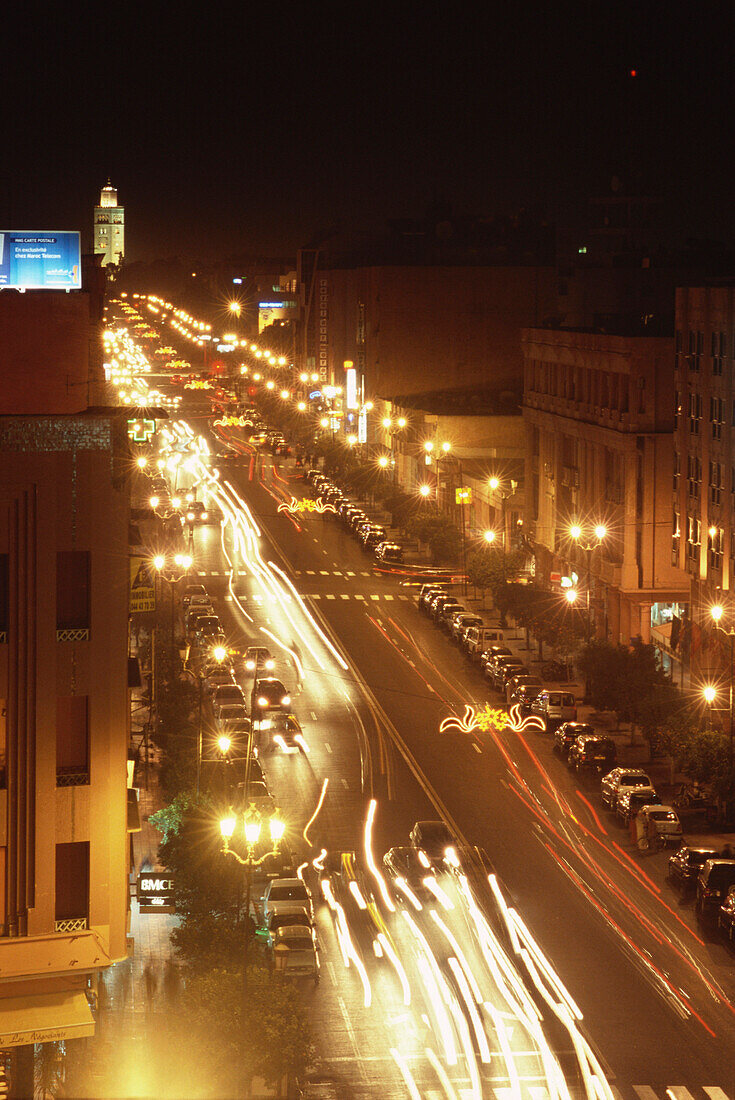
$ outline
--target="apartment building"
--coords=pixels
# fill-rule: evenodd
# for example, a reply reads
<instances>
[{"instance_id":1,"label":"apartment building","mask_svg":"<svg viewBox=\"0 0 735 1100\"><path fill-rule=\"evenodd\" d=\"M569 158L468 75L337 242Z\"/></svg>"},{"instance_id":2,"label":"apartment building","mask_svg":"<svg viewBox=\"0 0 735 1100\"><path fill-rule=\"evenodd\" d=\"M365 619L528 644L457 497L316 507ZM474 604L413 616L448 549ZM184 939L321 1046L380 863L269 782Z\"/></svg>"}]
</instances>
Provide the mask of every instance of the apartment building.
<instances>
[{"instance_id":1,"label":"apartment building","mask_svg":"<svg viewBox=\"0 0 735 1100\"><path fill-rule=\"evenodd\" d=\"M525 529L535 553L537 576L552 587L560 576L570 577L586 599L588 588L594 633L624 644L637 635L660 646L665 664L682 656L658 628L688 614L689 586L687 575L672 558L670 493L674 475L674 339L649 335L546 328L523 330L522 341L525 367L524 412L527 433ZM570 534L575 526L580 529L576 539Z\"/></svg>"},{"instance_id":2,"label":"apartment building","mask_svg":"<svg viewBox=\"0 0 735 1100\"><path fill-rule=\"evenodd\" d=\"M63 313L64 323L33 344L41 358L35 388L28 382L34 363L17 364L13 349L23 343L18 333L0 349L4 388L0 404L0 849L0 1051L13 1051L14 1077L19 1094L30 1095L35 1044L90 1035L94 1030L94 995L99 971L127 955L129 859L127 769L129 707L127 684L129 457L125 411L84 409L94 365L88 358L91 303L83 307L84 294L58 303L44 295L2 298L4 332L12 329L14 300L20 305L15 319L21 330L32 325L35 299L39 318ZM63 361L64 379L55 378L48 364Z\"/></svg>"},{"instance_id":3,"label":"apartment building","mask_svg":"<svg viewBox=\"0 0 735 1100\"><path fill-rule=\"evenodd\" d=\"M731 594L735 580L735 533L733 529L733 507L735 503L735 394L732 387L735 368L735 284L721 282L711 285L678 288L676 296L675 367L675 461L672 484L671 535L671 559L690 575L692 598L692 657L694 665L709 665L716 642L711 630L710 606L720 602L726 610L722 625L731 628L735 623Z\"/></svg>"}]
</instances>

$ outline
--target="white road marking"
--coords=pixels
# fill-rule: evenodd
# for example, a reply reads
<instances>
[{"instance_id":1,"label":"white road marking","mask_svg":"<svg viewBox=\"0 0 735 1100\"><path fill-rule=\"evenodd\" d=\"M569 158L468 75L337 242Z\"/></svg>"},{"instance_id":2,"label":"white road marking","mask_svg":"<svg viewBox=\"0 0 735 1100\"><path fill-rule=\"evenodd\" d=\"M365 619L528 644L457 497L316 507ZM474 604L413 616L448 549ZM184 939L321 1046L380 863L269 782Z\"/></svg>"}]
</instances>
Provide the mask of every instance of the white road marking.
<instances>
[{"instance_id":1,"label":"white road marking","mask_svg":"<svg viewBox=\"0 0 735 1100\"><path fill-rule=\"evenodd\" d=\"M478 742L472 742L474 750L479 754L483 753L481 747L476 743Z\"/></svg>"},{"instance_id":2,"label":"white road marking","mask_svg":"<svg viewBox=\"0 0 735 1100\"><path fill-rule=\"evenodd\" d=\"M632 1088L639 1098L639 1100L658 1100L655 1090L649 1086L642 1085L640 1086L633 1085Z\"/></svg>"},{"instance_id":3,"label":"white road marking","mask_svg":"<svg viewBox=\"0 0 735 1100\"><path fill-rule=\"evenodd\" d=\"M393 601L394 597L393 595L389 594L384 594L384 599L388 601Z\"/></svg>"},{"instance_id":4,"label":"white road marking","mask_svg":"<svg viewBox=\"0 0 735 1100\"><path fill-rule=\"evenodd\" d=\"M328 743L324 743L324 746L327 753L332 754L332 749L330 744Z\"/></svg>"},{"instance_id":5,"label":"white road marking","mask_svg":"<svg viewBox=\"0 0 735 1100\"><path fill-rule=\"evenodd\" d=\"M371 594L370 599L374 601L378 601L380 598L380 596L378 595L372 595Z\"/></svg>"},{"instance_id":6,"label":"white road marking","mask_svg":"<svg viewBox=\"0 0 735 1100\"><path fill-rule=\"evenodd\" d=\"M681 1086L668 1086L665 1093L673 1100L694 1100L689 1090Z\"/></svg>"},{"instance_id":7,"label":"white road marking","mask_svg":"<svg viewBox=\"0 0 735 1100\"><path fill-rule=\"evenodd\" d=\"M328 576L330 575L329 571L323 570L321 571L319 571L321 576Z\"/></svg>"},{"instance_id":8,"label":"white road marking","mask_svg":"<svg viewBox=\"0 0 735 1100\"><path fill-rule=\"evenodd\" d=\"M316 713L312 712L310 712L311 720L313 721L317 721L317 717Z\"/></svg>"},{"instance_id":9,"label":"white road marking","mask_svg":"<svg viewBox=\"0 0 735 1100\"><path fill-rule=\"evenodd\" d=\"M356 574L355 572L347 571L345 575L349 577L353 577L357 575Z\"/></svg>"},{"instance_id":10,"label":"white road marking","mask_svg":"<svg viewBox=\"0 0 735 1100\"><path fill-rule=\"evenodd\" d=\"M335 600L336 598L334 594L326 594L326 599L329 600Z\"/></svg>"},{"instance_id":11,"label":"white road marking","mask_svg":"<svg viewBox=\"0 0 735 1100\"><path fill-rule=\"evenodd\" d=\"M360 600L365 601L365 596L360 594L356 594L355 597L356 600Z\"/></svg>"},{"instance_id":12,"label":"white road marking","mask_svg":"<svg viewBox=\"0 0 735 1100\"><path fill-rule=\"evenodd\" d=\"M347 781L343 776L341 780L341 781L345 789L349 789L349 785Z\"/></svg>"},{"instance_id":13,"label":"white road marking","mask_svg":"<svg viewBox=\"0 0 735 1100\"><path fill-rule=\"evenodd\" d=\"M348 594L341 594L341 597L339 597L343 600L348 600L350 599L350 595Z\"/></svg>"},{"instance_id":14,"label":"white road marking","mask_svg":"<svg viewBox=\"0 0 735 1100\"><path fill-rule=\"evenodd\" d=\"M729 1098L725 1092L720 1087L703 1086L703 1090L710 1098L710 1100L729 1100Z\"/></svg>"}]
</instances>

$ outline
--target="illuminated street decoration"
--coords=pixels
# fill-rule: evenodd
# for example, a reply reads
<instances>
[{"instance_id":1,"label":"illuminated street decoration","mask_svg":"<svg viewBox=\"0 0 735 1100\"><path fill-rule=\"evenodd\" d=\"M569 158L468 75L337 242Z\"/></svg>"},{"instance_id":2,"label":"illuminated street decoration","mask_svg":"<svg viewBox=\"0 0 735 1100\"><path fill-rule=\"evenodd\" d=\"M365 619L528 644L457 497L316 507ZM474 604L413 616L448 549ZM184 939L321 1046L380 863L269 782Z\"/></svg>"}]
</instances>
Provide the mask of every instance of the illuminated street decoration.
<instances>
[{"instance_id":1,"label":"illuminated street decoration","mask_svg":"<svg viewBox=\"0 0 735 1100\"><path fill-rule=\"evenodd\" d=\"M532 715L522 718L517 704L512 707L509 713L501 709L492 708L487 703L484 708L477 710L472 705L466 705L463 718L453 715L444 719L439 726L439 733L454 731L466 734L471 734L477 731L486 732L490 731L501 732L506 728L510 728L516 732L524 732L530 729L544 730L543 720L537 716Z\"/></svg>"},{"instance_id":2,"label":"illuminated street decoration","mask_svg":"<svg viewBox=\"0 0 735 1100\"><path fill-rule=\"evenodd\" d=\"M237 426L241 427L245 426L247 422L244 416L229 415L216 419L213 423L215 427L220 426L226 427L233 426Z\"/></svg>"},{"instance_id":3,"label":"illuminated street decoration","mask_svg":"<svg viewBox=\"0 0 735 1100\"><path fill-rule=\"evenodd\" d=\"M206 380L196 380L185 383L184 388L190 390L199 389L210 390L213 388L212 383Z\"/></svg>"},{"instance_id":4,"label":"illuminated street decoration","mask_svg":"<svg viewBox=\"0 0 735 1100\"><path fill-rule=\"evenodd\" d=\"M278 512L287 512L290 514L309 512L314 512L321 514L328 512L336 513L336 509L332 504L323 502L321 496L314 500L307 498L301 500L291 497L291 501L278 506Z\"/></svg>"}]
</instances>

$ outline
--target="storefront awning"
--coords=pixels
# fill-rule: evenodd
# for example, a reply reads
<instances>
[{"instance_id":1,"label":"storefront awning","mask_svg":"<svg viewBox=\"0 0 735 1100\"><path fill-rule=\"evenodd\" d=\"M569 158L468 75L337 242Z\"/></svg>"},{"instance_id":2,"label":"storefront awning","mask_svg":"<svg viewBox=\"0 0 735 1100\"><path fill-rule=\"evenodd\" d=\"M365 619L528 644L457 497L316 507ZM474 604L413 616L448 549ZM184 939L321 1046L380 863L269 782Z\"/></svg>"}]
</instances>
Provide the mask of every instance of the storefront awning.
<instances>
[{"instance_id":1,"label":"storefront awning","mask_svg":"<svg viewBox=\"0 0 735 1100\"><path fill-rule=\"evenodd\" d=\"M42 1043L91 1036L95 1030L94 1018L84 991L48 993L41 995L11 998L0 998L0 1048L37 1043Z\"/></svg>"}]
</instances>

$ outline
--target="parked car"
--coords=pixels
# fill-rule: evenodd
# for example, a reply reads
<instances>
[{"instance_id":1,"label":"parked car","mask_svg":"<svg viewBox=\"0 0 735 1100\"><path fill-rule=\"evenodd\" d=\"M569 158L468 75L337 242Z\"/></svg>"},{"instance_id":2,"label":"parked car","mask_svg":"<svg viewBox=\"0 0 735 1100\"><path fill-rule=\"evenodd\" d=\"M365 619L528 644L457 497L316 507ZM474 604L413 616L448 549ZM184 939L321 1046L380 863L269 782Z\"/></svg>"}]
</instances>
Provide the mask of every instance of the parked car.
<instances>
[{"instance_id":1,"label":"parked car","mask_svg":"<svg viewBox=\"0 0 735 1100\"><path fill-rule=\"evenodd\" d=\"M235 682L218 686L214 689L212 701L215 717L217 717L221 707L230 704L236 704L244 707L246 702L244 693L242 688Z\"/></svg>"},{"instance_id":2,"label":"parked car","mask_svg":"<svg viewBox=\"0 0 735 1100\"><path fill-rule=\"evenodd\" d=\"M636 817L636 824L639 846L644 838L650 844L654 839L665 845L680 844L682 840L682 827L676 811L670 806L662 804L644 805L639 811Z\"/></svg>"},{"instance_id":3,"label":"parked car","mask_svg":"<svg viewBox=\"0 0 735 1100\"><path fill-rule=\"evenodd\" d=\"M319 950L315 929L309 925L292 923L277 928L272 938L273 956L279 959L279 973L288 978L311 978L316 985L320 977Z\"/></svg>"},{"instance_id":4,"label":"parked car","mask_svg":"<svg viewBox=\"0 0 735 1100\"><path fill-rule=\"evenodd\" d=\"M202 607L197 607L187 611L185 619L185 631L187 640L192 641L194 640L199 619L200 619L210 614L209 609Z\"/></svg>"},{"instance_id":5,"label":"parked car","mask_svg":"<svg viewBox=\"0 0 735 1100\"><path fill-rule=\"evenodd\" d=\"M418 601L418 610L426 614L430 614L430 601L434 598L440 595L448 595L447 589L443 586L438 584L426 584L421 586Z\"/></svg>"},{"instance_id":6,"label":"parked car","mask_svg":"<svg viewBox=\"0 0 735 1100\"><path fill-rule=\"evenodd\" d=\"M493 645L501 645L504 641L504 633L500 628L483 625L476 628L472 632L468 632L466 646L468 653L473 660L479 660L483 652L487 650Z\"/></svg>"},{"instance_id":7,"label":"parked car","mask_svg":"<svg viewBox=\"0 0 735 1100\"><path fill-rule=\"evenodd\" d=\"M677 885L684 891L695 890L698 876L701 869L708 860L717 859L719 855L718 850L710 847L695 847L683 845L669 857L668 866L668 874L671 881Z\"/></svg>"},{"instance_id":8,"label":"parked car","mask_svg":"<svg viewBox=\"0 0 735 1100\"><path fill-rule=\"evenodd\" d=\"M530 675L528 667L522 663L512 663L504 666L500 673L498 678L499 682L498 686L508 701L508 687L511 681L517 678L520 678L526 675Z\"/></svg>"},{"instance_id":9,"label":"parked car","mask_svg":"<svg viewBox=\"0 0 735 1100\"><path fill-rule=\"evenodd\" d=\"M572 746L580 735L594 736L595 732L594 727L587 723L572 721L563 723L557 728L554 734L554 739L553 750L566 759Z\"/></svg>"},{"instance_id":10,"label":"parked car","mask_svg":"<svg viewBox=\"0 0 735 1100\"><path fill-rule=\"evenodd\" d=\"M467 612L466 608L460 601L456 601L445 603L436 619L437 623L443 630L450 631L452 618L456 614L462 614Z\"/></svg>"},{"instance_id":11,"label":"parked car","mask_svg":"<svg viewBox=\"0 0 735 1100\"><path fill-rule=\"evenodd\" d=\"M617 753L615 742L610 738L595 733L590 735L585 734L578 737L570 748L567 759L567 765L578 771L585 769L600 772L607 772L615 762Z\"/></svg>"},{"instance_id":12,"label":"parked car","mask_svg":"<svg viewBox=\"0 0 735 1100\"><path fill-rule=\"evenodd\" d=\"M726 932L731 942L735 935L735 886L732 886L728 891L720 908L718 916L718 927L721 931Z\"/></svg>"},{"instance_id":13,"label":"parked car","mask_svg":"<svg viewBox=\"0 0 735 1100\"><path fill-rule=\"evenodd\" d=\"M506 700L508 704L511 704L514 695L520 687L525 687L534 688L539 691L544 687L539 677L535 676L526 670L525 672L518 673L507 680L505 686Z\"/></svg>"},{"instance_id":14,"label":"parked car","mask_svg":"<svg viewBox=\"0 0 735 1100\"><path fill-rule=\"evenodd\" d=\"M706 919L714 917L723 903L731 887L735 885L735 859L714 858L706 861L702 867L697 878L696 893L696 912L700 919Z\"/></svg>"},{"instance_id":15,"label":"parked car","mask_svg":"<svg viewBox=\"0 0 735 1100\"><path fill-rule=\"evenodd\" d=\"M647 773L641 769L617 767L604 776L601 782L601 798L604 805L608 806L611 810L615 810L619 792L626 787L652 787L653 785Z\"/></svg>"},{"instance_id":16,"label":"parked car","mask_svg":"<svg viewBox=\"0 0 735 1100\"><path fill-rule=\"evenodd\" d=\"M314 913L312 897L303 880L297 877L273 879L266 888L263 897L263 915L267 923L271 920L273 916L280 916L284 914L300 914L305 907L309 915L310 924L313 924Z\"/></svg>"},{"instance_id":17,"label":"parked car","mask_svg":"<svg viewBox=\"0 0 735 1100\"><path fill-rule=\"evenodd\" d=\"M377 545L374 552L374 556L377 562L387 565L399 565L404 563L404 557L402 548L398 543L385 541Z\"/></svg>"},{"instance_id":18,"label":"parked car","mask_svg":"<svg viewBox=\"0 0 735 1100\"><path fill-rule=\"evenodd\" d=\"M618 794L616 802L616 814L626 826L631 822L644 807L657 805L661 804L657 793L653 787L639 787L623 788Z\"/></svg>"},{"instance_id":19,"label":"parked car","mask_svg":"<svg viewBox=\"0 0 735 1100\"><path fill-rule=\"evenodd\" d=\"M531 708L541 689L538 684L529 684L527 685L522 685L513 692L510 699L510 705L519 707L521 717L526 717L531 714Z\"/></svg>"},{"instance_id":20,"label":"parked car","mask_svg":"<svg viewBox=\"0 0 735 1100\"><path fill-rule=\"evenodd\" d=\"M514 655L503 655L495 658L486 665L486 674L496 688L502 689L503 680L502 677L504 668L511 668L518 670L523 667L523 663L519 658Z\"/></svg>"},{"instance_id":21,"label":"parked car","mask_svg":"<svg viewBox=\"0 0 735 1100\"><path fill-rule=\"evenodd\" d=\"M450 623L450 632L453 640L461 645L466 631L470 628L482 625L482 619L474 613L465 611L455 614Z\"/></svg>"},{"instance_id":22,"label":"parked car","mask_svg":"<svg viewBox=\"0 0 735 1100\"><path fill-rule=\"evenodd\" d=\"M546 688L540 692L531 705L531 712L537 714L544 720L547 730L554 730L561 722L577 720L577 710L575 698L572 692L553 688Z\"/></svg>"},{"instance_id":23,"label":"parked car","mask_svg":"<svg viewBox=\"0 0 735 1100\"><path fill-rule=\"evenodd\" d=\"M202 597L209 601L209 597L206 588L201 584L190 584L185 587L182 598L182 606L185 612L188 609L194 597Z\"/></svg>"},{"instance_id":24,"label":"parked car","mask_svg":"<svg viewBox=\"0 0 735 1100\"><path fill-rule=\"evenodd\" d=\"M387 533L385 527L379 524L369 523L361 529L360 536L363 546L367 549L373 549L380 543L386 541L386 537Z\"/></svg>"},{"instance_id":25,"label":"parked car","mask_svg":"<svg viewBox=\"0 0 735 1100\"><path fill-rule=\"evenodd\" d=\"M224 664L220 665L218 664L210 669L206 674L204 685L204 690L212 694L219 687L230 684L237 684L231 666Z\"/></svg>"}]
</instances>

